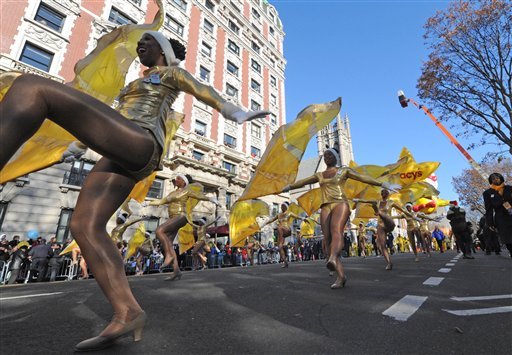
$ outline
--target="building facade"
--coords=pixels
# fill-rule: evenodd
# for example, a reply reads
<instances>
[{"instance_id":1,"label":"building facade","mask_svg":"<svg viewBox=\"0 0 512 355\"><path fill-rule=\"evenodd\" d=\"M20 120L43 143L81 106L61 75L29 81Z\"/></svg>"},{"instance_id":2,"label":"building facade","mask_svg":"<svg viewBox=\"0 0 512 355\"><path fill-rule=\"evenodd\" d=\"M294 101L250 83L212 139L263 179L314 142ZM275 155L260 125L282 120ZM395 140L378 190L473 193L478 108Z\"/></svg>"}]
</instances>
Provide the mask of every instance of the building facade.
<instances>
[{"instance_id":1,"label":"building facade","mask_svg":"<svg viewBox=\"0 0 512 355\"><path fill-rule=\"evenodd\" d=\"M214 87L223 97L247 110L267 109L273 113L267 117L240 126L224 119L219 113L188 95L181 95L174 104L174 109L185 114L185 120L170 148L164 162L164 170L159 173L147 198L161 198L172 190L170 179L178 173L189 174L197 181L203 184L208 195L217 197L223 206L219 208L204 203L200 205L198 214L218 215L220 224L227 223L231 206L242 193L274 131L285 122L284 73L286 63L283 53L284 32L277 10L265 0L238 1L234 0L166 0L166 14L162 33L180 41L187 47L187 56L182 66L201 81ZM42 0L28 1L2 2L2 13L0 53L0 71L16 70L33 73L64 82L72 80L74 64L94 48L99 37L118 25L150 22L158 8L152 0ZM82 182L99 158L96 153L89 151L82 158L72 163L59 164L0 186L0 230L5 233L25 235L30 230L36 230L43 234L57 234L59 241L69 236L68 226ZM147 223L147 229L154 230L166 213L155 208L148 213L155 217ZM128 75L127 82L137 78L142 69L136 59ZM268 197L267 201L274 209L285 197Z\"/></svg>"}]
</instances>

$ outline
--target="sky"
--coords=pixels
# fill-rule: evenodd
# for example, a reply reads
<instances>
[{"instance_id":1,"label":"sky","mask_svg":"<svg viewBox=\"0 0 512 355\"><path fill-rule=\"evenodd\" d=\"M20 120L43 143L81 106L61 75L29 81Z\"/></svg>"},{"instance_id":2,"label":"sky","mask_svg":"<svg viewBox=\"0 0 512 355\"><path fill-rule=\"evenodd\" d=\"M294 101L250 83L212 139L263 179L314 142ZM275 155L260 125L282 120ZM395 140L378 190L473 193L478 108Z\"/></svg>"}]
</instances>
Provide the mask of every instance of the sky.
<instances>
[{"instance_id":1,"label":"sky","mask_svg":"<svg viewBox=\"0 0 512 355\"><path fill-rule=\"evenodd\" d=\"M284 45L284 55L287 62L285 73L286 121L291 122L301 110L309 104L327 102L341 96L343 101L341 113L349 115L355 163L361 164L372 164L385 165L396 161L402 148L406 147L411 151L417 162L430 161L442 162L436 173L438 178L440 197L444 199L459 200L452 184L452 178L471 166L460 152L423 112L412 105L404 109L399 105L397 91L402 89L408 97L422 104L417 94L416 83L421 74L422 63L427 60L429 51L423 37L426 20L438 11L446 9L449 1L416 1L412 0L394 1L296 0L270 0L277 10L282 21L285 34ZM304 158L312 157L317 154L316 137L309 145ZM483 157L489 148L469 152L477 162ZM456 131L447 123L442 123L455 135ZM470 141L459 139L462 146L467 147ZM440 118L433 109L434 116Z\"/></svg>"}]
</instances>

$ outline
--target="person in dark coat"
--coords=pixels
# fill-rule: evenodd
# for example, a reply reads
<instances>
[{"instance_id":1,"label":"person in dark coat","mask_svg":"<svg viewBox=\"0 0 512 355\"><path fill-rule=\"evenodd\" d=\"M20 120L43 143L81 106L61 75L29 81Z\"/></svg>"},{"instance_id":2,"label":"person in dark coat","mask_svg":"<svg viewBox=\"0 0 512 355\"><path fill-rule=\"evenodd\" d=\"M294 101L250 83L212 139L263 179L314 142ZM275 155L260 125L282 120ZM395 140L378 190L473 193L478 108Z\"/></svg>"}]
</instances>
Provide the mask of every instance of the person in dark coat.
<instances>
[{"instance_id":1,"label":"person in dark coat","mask_svg":"<svg viewBox=\"0 0 512 355\"><path fill-rule=\"evenodd\" d=\"M47 267L49 258L52 256L53 252L50 246L43 241L41 241L36 245L31 248L29 252L29 257L32 263L31 266L31 270L37 271L37 282L43 282L46 275Z\"/></svg>"},{"instance_id":2,"label":"person in dark coat","mask_svg":"<svg viewBox=\"0 0 512 355\"><path fill-rule=\"evenodd\" d=\"M483 197L484 201L486 222L490 229L498 232L501 242L506 245L512 258L512 185L505 185L504 176L498 173L492 173L489 177L490 188L483 192Z\"/></svg>"},{"instance_id":3,"label":"person in dark coat","mask_svg":"<svg viewBox=\"0 0 512 355\"><path fill-rule=\"evenodd\" d=\"M52 254L51 258L50 258L48 263L50 275L50 282L56 281L56 277L61 268L62 262L63 264L64 256L59 255L62 250L62 249L61 245L55 242L51 244Z\"/></svg>"},{"instance_id":4,"label":"person in dark coat","mask_svg":"<svg viewBox=\"0 0 512 355\"><path fill-rule=\"evenodd\" d=\"M9 281L8 279L7 284L11 284L15 283L18 278L21 269L24 263L28 262L28 245L21 245L12 255L12 260L9 266L10 274Z\"/></svg>"},{"instance_id":5,"label":"person in dark coat","mask_svg":"<svg viewBox=\"0 0 512 355\"><path fill-rule=\"evenodd\" d=\"M471 254L472 234L472 230L470 229L466 220L466 215L465 210L455 205L451 205L447 213L446 218L449 220L452 231L461 250L463 254L463 259L475 259Z\"/></svg>"}]
</instances>

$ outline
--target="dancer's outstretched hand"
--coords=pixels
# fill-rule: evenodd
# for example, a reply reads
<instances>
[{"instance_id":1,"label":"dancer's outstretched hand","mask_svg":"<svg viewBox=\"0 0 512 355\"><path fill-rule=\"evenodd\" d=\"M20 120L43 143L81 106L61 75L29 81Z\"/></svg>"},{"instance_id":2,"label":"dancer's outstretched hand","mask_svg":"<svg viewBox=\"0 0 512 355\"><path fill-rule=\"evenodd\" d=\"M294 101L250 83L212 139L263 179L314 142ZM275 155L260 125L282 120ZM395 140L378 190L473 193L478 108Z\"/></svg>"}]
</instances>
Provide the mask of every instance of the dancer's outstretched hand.
<instances>
[{"instance_id":1,"label":"dancer's outstretched hand","mask_svg":"<svg viewBox=\"0 0 512 355\"><path fill-rule=\"evenodd\" d=\"M399 192L399 191L402 187L401 185L387 182L385 182L382 184L382 188L386 189L393 192Z\"/></svg>"},{"instance_id":2,"label":"dancer's outstretched hand","mask_svg":"<svg viewBox=\"0 0 512 355\"><path fill-rule=\"evenodd\" d=\"M229 102L226 102L221 110L221 114L228 119L235 121L239 124L250 121L257 118L262 118L270 114L270 111L263 110L246 112L240 107Z\"/></svg>"},{"instance_id":3,"label":"dancer's outstretched hand","mask_svg":"<svg viewBox=\"0 0 512 355\"><path fill-rule=\"evenodd\" d=\"M286 185L281 191L281 193L285 193L290 191L291 190L291 186L290 185Z\"/></svg>"}]
</instances>

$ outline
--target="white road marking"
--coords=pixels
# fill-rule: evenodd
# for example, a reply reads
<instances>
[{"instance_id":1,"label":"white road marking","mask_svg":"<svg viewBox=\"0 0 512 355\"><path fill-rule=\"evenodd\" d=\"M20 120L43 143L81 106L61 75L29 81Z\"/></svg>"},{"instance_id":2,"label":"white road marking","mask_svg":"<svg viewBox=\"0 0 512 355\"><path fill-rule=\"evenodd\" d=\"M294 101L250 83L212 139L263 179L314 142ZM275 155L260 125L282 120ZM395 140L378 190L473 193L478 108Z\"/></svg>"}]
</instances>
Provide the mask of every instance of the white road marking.
<instances>
[{"instance_id":1,"label":"white road marking","mask_svg":"<svg viewBox=\"0 0 512 355\"><path fill-rule=\"evenodd\" d=\"M28 298L35 297L48 296L60 294L64 293L62 292L55 292L53 293L48 293L40 294L28 295L20 296L8 297L0 298L0 301L15 299Z\"/></svg>"},{"instance_id":2,"label":"white road marking","mask_svg":"<svg viewBox=\"0 0 512 355\"><path fill-rule=\"evenodd\" d=\"M459 260L456 259L454 260L450 260L450 262L455 263Z\"/></svg>"},{"instance_id":3,"label":"white road marking","mask_svg":"<svg viewBox=\"0 0 512 355\"><path fill-rule=\"evenodd\" d=\"M512 294L506 294L502 295L495 295L485 296L465 297L452 297L449 299L456 301L469 301L486 300L503 299L512 298Z\"/></svg>"},{"instance_id":4,"label":"white road marking","mask_svg":"<svg viewBox=\"0 0 512 355\"><path fill-rule=\"evenodd\" d=\"M434 286L438 286L444 279L444 277L429 277L424 283L423 281L423 285Z\"/></svg>"},{"instance_id":5,"label":"white road marking","mask_svg":"<svg viewBox=\"0 0 512 355\"><path fill-rule=\"evenodd\" d=\"M451 268L442 268L438 270L438 272L443 273L449 273L451 270Z\"/></svg>"},{"instance_id":6,"label":"white road marking","mask_svg":"<svg viewBox=\"0 0 512 355\"><path fill-rule=\"evenodd\" d=\"M444 266L455 266L455 263L448 263Z\"/></svg>"},{"instance_id":7,"label":"white road marking","mask_svg":"<svg viewBox=\"0 0 512 355\"><path fill-rule=\"evenodd\" d=\"M396 320L401 321L405 321L416 312L427 299L429 297L423 296L406 295L401 299L382 313L383 315L388 316Z\"/></svg>"},{"instance_id":8,"label":"white road marking","mask_svg":"<svg viewBox=\"0 0 512 355\"><path fill-rule=\"evenodd\" d=\"M442 310L455 315L462 316L483 315L488 314L505 313L512 312L512 306L507 306L503 307L483 308L478 309L458 310L448 310L444 309Z\"/></svg>"}]
</instances>

